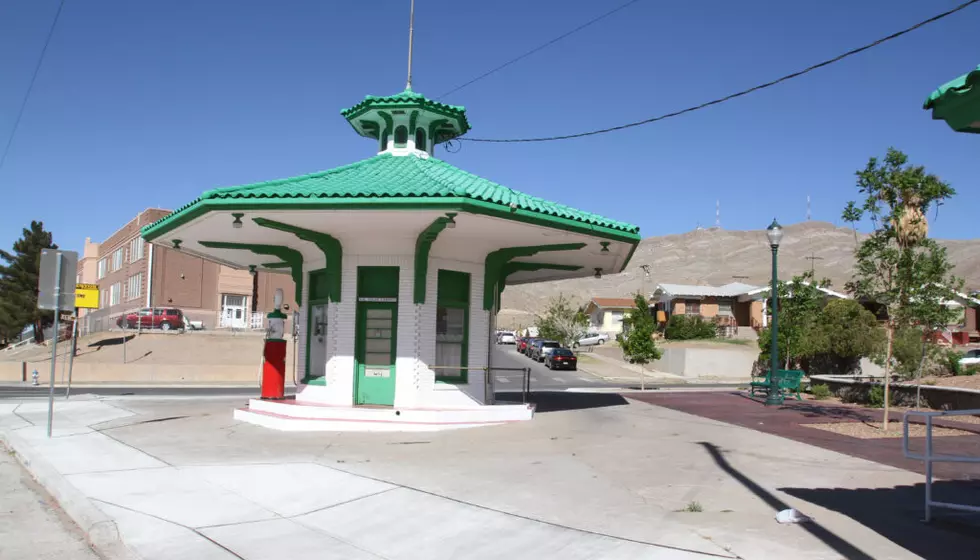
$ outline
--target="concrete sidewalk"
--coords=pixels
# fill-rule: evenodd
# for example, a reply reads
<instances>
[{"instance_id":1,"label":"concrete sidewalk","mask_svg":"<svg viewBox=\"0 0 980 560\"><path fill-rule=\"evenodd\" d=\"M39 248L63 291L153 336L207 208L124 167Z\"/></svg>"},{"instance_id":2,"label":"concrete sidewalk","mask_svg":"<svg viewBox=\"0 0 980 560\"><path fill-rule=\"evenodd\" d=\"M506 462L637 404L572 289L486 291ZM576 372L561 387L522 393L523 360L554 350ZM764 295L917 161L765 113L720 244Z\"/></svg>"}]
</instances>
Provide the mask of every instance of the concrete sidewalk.
<instances>
[{"instance_id":1,"label":"concrete sidewalk","mask_svg":"<svg viewBox=\"0 0 980 560\"><path fill-rule=\"evenodd\" d=\"M45 401L0 402L0 432L33 468L50 469L48 484L63 485L66 512L84 512L106 546L115 529L134 557L148 559L302 558L473 559L509 557L514 559L913 558L918 557L841 514L781 493L777 488L806 484L825 487L885 489L922 480L919 475L746 429L608 395L539 394L539 414L533 422L480 429L421 434L281 433L231 420L231 410L239 401L97 399L59 403L53 439L44 437ZM776 525L771 505L758 495L758 487L817 519L811 527Z\"/></svg>"}]
</instances>

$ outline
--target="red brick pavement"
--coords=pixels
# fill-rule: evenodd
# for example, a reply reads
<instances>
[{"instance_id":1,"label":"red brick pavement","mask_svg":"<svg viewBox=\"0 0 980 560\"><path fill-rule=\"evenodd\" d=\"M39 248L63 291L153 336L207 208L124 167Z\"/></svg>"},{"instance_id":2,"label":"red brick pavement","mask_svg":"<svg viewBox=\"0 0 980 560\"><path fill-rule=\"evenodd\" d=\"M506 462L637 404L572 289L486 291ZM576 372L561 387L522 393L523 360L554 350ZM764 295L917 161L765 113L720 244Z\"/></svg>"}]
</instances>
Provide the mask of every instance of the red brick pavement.
<instances>
[{"instance_id":1,"label":"red brick pavement","mask_svg":"<svg viewBox=\"0 0 980 560\"><path fill-rule=\"evenodd\" d=\"M882 422L884 411L821 403L816 401L787 401L781 407L765 407L762 399L752 398L741 392L677 392L673 393L635 393L623 395L633 399L787 438L853 456L924 474L924 465L921 461L904 458L902 438L861 439L804 426L808 424L839 422ZM940 421L937 425L968 430L978 435L964 436L934 437L934 452L947 454L980 456L980 425ZM980 464L954 463L934 463L935 476L948 479L980 481ZM911 438L910 445L914 451L924 449L925 438ZM889 416L900 425L902 415L893 413Z\"/></svg>"}]
</instances>

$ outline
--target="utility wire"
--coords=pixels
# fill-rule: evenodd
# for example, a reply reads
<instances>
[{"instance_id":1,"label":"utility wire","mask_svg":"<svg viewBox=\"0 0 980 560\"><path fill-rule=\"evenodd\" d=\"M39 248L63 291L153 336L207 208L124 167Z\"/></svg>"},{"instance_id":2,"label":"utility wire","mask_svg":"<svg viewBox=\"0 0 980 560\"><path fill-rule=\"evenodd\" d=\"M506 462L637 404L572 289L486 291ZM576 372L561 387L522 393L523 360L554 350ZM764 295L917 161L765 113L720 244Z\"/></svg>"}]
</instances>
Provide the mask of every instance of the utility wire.
<instances>
[{"instance_id":1,"label":"utility wire","mask_svg":"<svg viewBox=\"0 0 980 560\"><path fill-rule=\"evenodd\" d=\"M640 121L607 128L572 134L555 136L508 139L492 139L459 137L461 141L492 143L521 143L554 141L580 138L617 131L648 124L696 111L762 90L804 75L875 47L884 43L902 36L931 23L938 21L964 9L980 1L980 0L969 0L953 8L907 28L860 47L851 50L832 58L779 78L705 103Z\"/></svg>"},{"instance_id":2,"label":"utility wire","mask_svg":"<svg viewBox=\"0 0 980 560\"><path fill-rule=\"evenodd\" d=\"M0 155L0 171L2 169L25 109L44 59L54 31L65 3L65 0L61 0L52 22L29 84L23 99L4 149L2 155Z\"/></svg>"},{"instance_id":3,"label":"utility wire","mask_svg":"<svg viewBox=\"0 0 980 560\"><path fill-rule=\"evenodd\" d=\"M436 99L440 99L458 91L511 65L588 27L642 0L631 0L579 26L508 61L458 86L451 90L436 97Z\"/></svg>"}]
</instances>

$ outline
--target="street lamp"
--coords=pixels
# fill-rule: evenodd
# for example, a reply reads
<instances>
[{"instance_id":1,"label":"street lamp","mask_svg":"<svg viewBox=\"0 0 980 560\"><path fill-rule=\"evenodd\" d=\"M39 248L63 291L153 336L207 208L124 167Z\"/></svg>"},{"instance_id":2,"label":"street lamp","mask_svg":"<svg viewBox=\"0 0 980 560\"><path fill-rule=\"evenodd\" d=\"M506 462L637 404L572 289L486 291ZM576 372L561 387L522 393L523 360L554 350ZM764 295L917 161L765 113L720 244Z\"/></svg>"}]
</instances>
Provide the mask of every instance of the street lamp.
<instances>
[{"instance_id":1,"label":"street lamp","mask_svg":"<svg viewBox=\"0 0 980 560\"><path fill-rule=\"evenodd\" d=\"M767 229L767 235L772 253L772 277L770 293L772 313L771 336L771 345L770 352L771 356L770 377L769 375L770 385L767 398L765 402L766 405L781 405L783 401L783 396L778 386L778 377L777 373L779 369L778 344L778 285L777 256L779 245L783 236L782 228L775 219Z\"/></svg>"}]
</instances>

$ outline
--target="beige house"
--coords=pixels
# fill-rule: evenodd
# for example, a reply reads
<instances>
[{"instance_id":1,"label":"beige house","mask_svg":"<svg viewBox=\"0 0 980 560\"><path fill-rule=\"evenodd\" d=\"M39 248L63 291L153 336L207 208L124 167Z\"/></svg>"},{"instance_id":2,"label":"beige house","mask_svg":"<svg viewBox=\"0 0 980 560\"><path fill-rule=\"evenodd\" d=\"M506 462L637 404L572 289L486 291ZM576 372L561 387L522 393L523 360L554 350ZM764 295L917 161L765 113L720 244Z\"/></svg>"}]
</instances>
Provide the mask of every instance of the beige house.
<instances>
[{"instance_id":1,"label":"beige house","mask_svg":"<svg viewBox=\"0 0 980 560\"><path fill-rule=\"evenodd\" d=\"M665 319L674 314L698 315L737 327L762 328L764 320L764 300L745 299L747 295L759 289L759 287L741 283L731 283L721 286L669 284L659 284L652 295L651 307L664 312L661 316Z\"/></svg>"},{"instance_id":2,"label":"beige house","mask_svg":"<svg viewBox=\"0 0 980 560\"><path fill-rule=\"evenodd\" d=\"M614 336L623 332L623 320L634 307L634 300L630 298L600 298L591 299L585 311L589 318L591 331L603 333Z\"/></svg>"}]
</instances>

